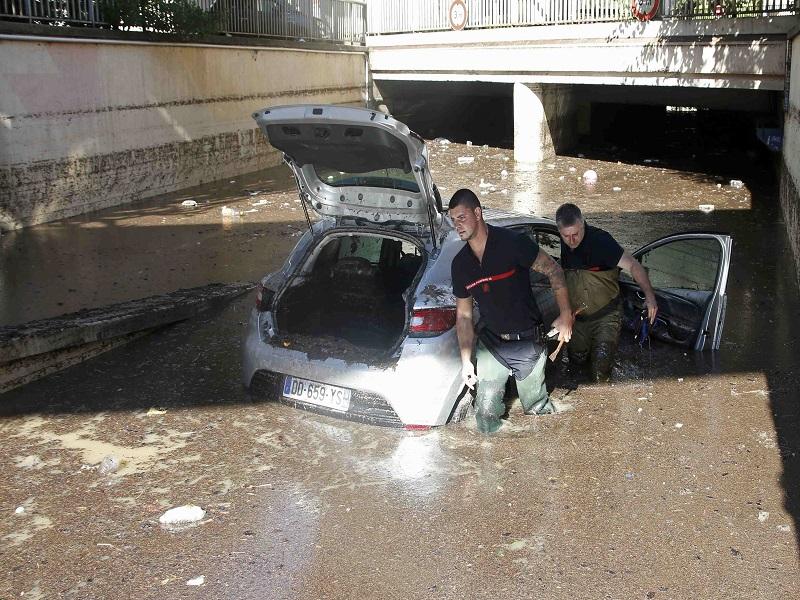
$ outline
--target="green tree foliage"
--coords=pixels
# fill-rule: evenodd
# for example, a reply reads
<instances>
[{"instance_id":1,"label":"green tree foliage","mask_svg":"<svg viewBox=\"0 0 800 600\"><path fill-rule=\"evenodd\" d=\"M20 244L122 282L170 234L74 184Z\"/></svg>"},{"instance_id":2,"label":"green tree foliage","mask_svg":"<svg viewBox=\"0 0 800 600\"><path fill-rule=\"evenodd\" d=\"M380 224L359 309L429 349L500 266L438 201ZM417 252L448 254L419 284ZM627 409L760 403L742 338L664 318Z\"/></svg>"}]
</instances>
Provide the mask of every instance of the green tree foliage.
<instances>
[{"instance_id":1,"label":"green tree foliage","mask_svg":"<svg viewBox=\"0 0 800 600\"><path fill-rule=\"evenodd\" d=\"M147 31L188 35L200 35L219 32L219 15L207 12L191 0L99 0L102 17L113 29L140 29Z\"/></svg>"}]
</instances>

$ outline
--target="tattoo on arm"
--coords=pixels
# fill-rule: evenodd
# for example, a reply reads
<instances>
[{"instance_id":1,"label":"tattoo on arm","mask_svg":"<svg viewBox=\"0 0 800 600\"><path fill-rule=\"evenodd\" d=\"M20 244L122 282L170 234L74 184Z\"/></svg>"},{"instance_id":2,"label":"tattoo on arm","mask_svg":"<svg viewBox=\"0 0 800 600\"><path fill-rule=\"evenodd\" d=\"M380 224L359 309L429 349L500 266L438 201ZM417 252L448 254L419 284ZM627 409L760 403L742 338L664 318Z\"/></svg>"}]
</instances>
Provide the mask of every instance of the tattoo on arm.
<instances>
[{"instance_id":1,"label":"tattoo on arm","mask_svg":"<svg viewBox=\"0 0 800 600\"><path fill-rule=\"evenodd\" d=\"M533 270L542 274L549 278L551 287L554 291L566 287L566 283L564 273L560 265L553 260L548 254L540 250L532 266Z\"/></svg>"}]
</instances>

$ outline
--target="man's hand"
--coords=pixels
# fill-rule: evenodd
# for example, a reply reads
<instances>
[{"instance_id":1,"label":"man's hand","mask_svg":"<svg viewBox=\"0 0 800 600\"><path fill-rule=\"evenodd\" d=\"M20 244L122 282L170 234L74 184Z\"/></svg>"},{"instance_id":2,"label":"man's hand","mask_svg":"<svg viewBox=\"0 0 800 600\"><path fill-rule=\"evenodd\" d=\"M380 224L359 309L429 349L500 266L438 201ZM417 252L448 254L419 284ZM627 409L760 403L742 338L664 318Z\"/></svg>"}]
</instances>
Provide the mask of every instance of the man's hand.
<instances>
[{"instance_id":1,"label":"man's hand","mask_svg":"<svg viewBox=\"0 0 800 600\"><path fill-rule=\"evenodd\" d=\"M648 313L648 318L651 325L654 324L658 310L658 305L654 294L650 294L648 298L646 295L645 303Z\"/></svg>"},{"instance_id":2,"label":"man's hand","mask_svg":"<svg viewBox=\"0 0 800 600\"><path fill-rule=\"evenodd\" d=\"M645 269L630 253L625 250L618 264L619 267L628 271L632 276L641 289L645 296L645 304L647 308L650 325L654 324L658 310L658 306L652 285Z\"/></svg>"},{"instance_id":3,"label":"man's hand","mask_svg":"<svg viewBox=\"0 0 800 600\"><path fill-rule=\"evenodd\" d=\"M574 322L574 317L572 312L562 312L558 318L553 321L552 327L558 330L559 334L558 338L559 342L570 342Z\"/></svg>"},{"instance_id":4,"label":"man's hand","mask_svg":"<svg viewBox=\"0 0 800 600\"><path fill-rule=\"evenodd\" d=\"M475 385L478 380L475 371L474 366L471 361L463 364L462 369L462 378L465 385L471 390L475 390Z\"/></svg>"}]
</instances>

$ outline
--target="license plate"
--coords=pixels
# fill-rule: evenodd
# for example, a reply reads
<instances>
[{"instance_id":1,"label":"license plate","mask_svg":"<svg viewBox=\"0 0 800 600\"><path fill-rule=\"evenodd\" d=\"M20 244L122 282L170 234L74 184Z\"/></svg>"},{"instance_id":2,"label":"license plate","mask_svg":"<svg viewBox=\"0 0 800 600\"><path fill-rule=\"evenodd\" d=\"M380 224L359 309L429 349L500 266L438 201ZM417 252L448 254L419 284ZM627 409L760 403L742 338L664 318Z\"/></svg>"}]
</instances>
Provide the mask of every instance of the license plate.
<instances>
[{"instance_id":1,"label":"license plate","mask_svg":"<svg viewBox=\"0 0 800 600\"><path fill-rule=\"evenodd\" d=\"M349 409L351 397L350 389L319 383L296 377L286 376L283 389L283 395L288 398L344 412Z\"/></svg>"}]
</instances>

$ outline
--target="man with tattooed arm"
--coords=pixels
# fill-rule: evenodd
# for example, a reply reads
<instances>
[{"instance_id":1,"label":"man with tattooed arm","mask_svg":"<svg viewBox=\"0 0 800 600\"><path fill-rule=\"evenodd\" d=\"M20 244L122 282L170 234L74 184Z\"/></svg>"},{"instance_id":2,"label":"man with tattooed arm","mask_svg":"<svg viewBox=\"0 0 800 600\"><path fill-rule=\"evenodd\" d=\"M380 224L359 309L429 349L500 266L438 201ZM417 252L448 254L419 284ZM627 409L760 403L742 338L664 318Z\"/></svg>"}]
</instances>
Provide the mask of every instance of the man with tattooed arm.
<instances>
[{"instance_id":1,"label":"man with tattooed arm","mask_svg":"<svg viewBox=\"0 0 800 600\"><path fill-rule=\"evenodd\" d=\"M530 269L548 276L561 314L551 325L558 330L558 339L568 343L572 333L573 319L563 271L560 266L529 237L505 228L488 225L484 220L480 201L471 190L461 189L454 194L449 203L449 215L461 240L467 242L453 260L451 270L457 317L456 326L462 362L462 378L470 389L477 389L475 408L478 429L486 434L499 430L504 411L503 396L509 374L514 374L524 414L548 414L554 412L545 384L545 370L547 355L541 315L532 293L530 282ZM473 324L473 300L478 302L480 318L476 328ZM472 364L472 354L477 331L476 367Z\"/></svg>"}]
</instances>

